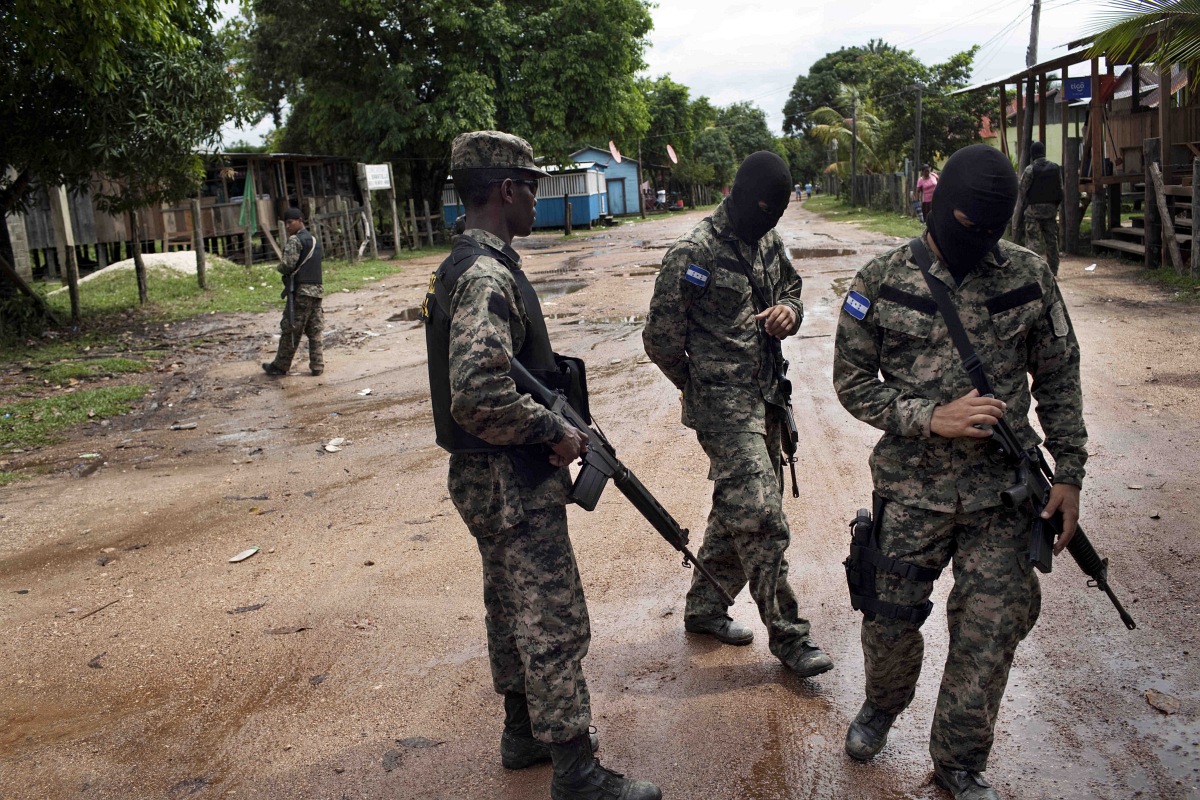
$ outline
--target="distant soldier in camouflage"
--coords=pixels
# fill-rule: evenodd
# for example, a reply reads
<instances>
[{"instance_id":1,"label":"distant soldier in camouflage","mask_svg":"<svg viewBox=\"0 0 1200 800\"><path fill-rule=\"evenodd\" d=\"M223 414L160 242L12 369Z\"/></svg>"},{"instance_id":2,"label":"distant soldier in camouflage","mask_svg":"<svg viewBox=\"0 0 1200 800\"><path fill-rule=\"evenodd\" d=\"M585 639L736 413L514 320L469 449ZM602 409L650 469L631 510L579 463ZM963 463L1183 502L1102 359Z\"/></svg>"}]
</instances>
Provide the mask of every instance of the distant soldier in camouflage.
<instances>
[{"instance_id":1,"label":"distant soldier in camouflage","mask_svg":"<svg viewBox=\"0 0 1200 800\"><path fill-rule=\"evenodd\" d=\"M643 335L645 352L682 393L683 423L693 429L710 462L709 479L714 482L713 505L698 557L734 597L748 584L768 632L770 651L801 676L809 677L832 669L832 662L809 637L810 623L799 616L798 603L788 582L787 550L791 534L782 508L781 479L782 394L769 336L780 340L797 332L802 320L801 283L774 228L789 203L792 180L786 164L777 155L763 151L750 155L739 168L730 194L713 213L675 243L664 256ZM730 618L727 607L715 590L697 573L687 594L684 625L690 632L710 635L727 644L744 645L752 641L752 630Z\"/></svg>"},{"instance_id":2,"label":"distant soldier in camouflage","mask_svg":"<svg viewBox=\"0 0 1200 800\"><path fill-rule=\"evenodd\" d=\"M1059 267L1058 232L1057 214L1063 199L1063 185L1060 167L1045 157L1045 145L1041 142L1033 142L1030 149L1032 161L1022 174L1020 182L1020 201L1024 210L1025 241L1029 248L1044 256L1055 277Z\"/></svg>"},{"instance_id":3,"label":"distant soldier in camouflage","mask_svg":"<svg viewBox=\"0 0 1200 800\"><path fill-rule=\"evenodd\" d=\"M285 308L280 325L281 335L275 360L261 364L267 375L280 376L287 374L302 336L307 336L309 348L309 365L312 376L320 376L324 368L323 354L322 263L322 250L319 240L306 229L299 208L288 208L283 215L284 223L288 238L284 246L282 259L277 268L283 277Z\"/></svg>"},{"instance_id":4,"label":"distant soldier in camouflage","mask_svg":"<svg viewBox=\"0 0 1200 800\"><path fill-rule=\"evenodd\" d=\"M1074 532L1087 453L1079 372L1079 347L1054 277L1040 256L999 239L1017 199L1017 179L1008 160L995 149L980 144L957 151L945 165L923 241L934 259L930 274L946 286L997 395L982 398L974 388L908 244L869 262L857 275L840 313L835 347L834 382L841 403L858 418L884 431L870 459L875 491L883 506L876 528L881 556L907 563L908 576L880 568L875 577L880 611L865 614L861 632L866 674L866 702L848 730L845 748L854 759L869 760L884 746L891 724L912 700L923 660L923 624L936 574L953 561L955 582L946 605L950 642L929 744L937 782L963 800L995 800L999 796L984 778L997 715L1016 647L1032 628L1040 611L1040 588L1027 554L1032 519L1027 511L1003 508L998 493L1014 484L1012 468L989 456L989 425L1003 416L1028 447L1040 441L1029 421L1032 382L1039 420L1056 463L1054 483L1043 518L1062 510L1065 533L1055 545L1060 552Z\"/></svg>"},{"instance_id":5,"label":"distant soldier in camouflage","mask_svg":"<svg viewBox=\"0 0 1200 800\"><path fill-rule=\"evenodd\" d=\"M452 177L466 210L465 231L454 238L452 252L431 277L425 308L430 381L437 443L450 452L448 487L453 502L476 541L482 558L488 646L494 688L503 695L506 714L500 749L502 766L515 770L552 759L551 797L555 800L658 800L662 793L652 784L628 779L601 766L593 754L598 742L590 732L590 701L581 663L590 642L589 620L578 570L568 534L565 508L570 492L568 465L586 451L588 436L517 390L509 372L514 358L536 376L557 371L538 297L521 268L521 258L511 246L513 238L530 234L534 223L538 178L547 175L534 162L532 149L524 139L494 130L459 135L452 147Z\"/></svg>"}]
</instances>

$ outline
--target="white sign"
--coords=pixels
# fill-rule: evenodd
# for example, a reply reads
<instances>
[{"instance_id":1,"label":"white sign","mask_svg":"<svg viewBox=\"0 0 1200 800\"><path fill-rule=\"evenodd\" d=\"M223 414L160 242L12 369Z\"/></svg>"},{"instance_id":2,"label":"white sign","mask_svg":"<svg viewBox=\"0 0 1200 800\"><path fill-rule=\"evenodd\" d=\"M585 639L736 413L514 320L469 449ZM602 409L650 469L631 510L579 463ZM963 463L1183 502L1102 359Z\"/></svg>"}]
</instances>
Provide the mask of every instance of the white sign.
<instances>
[{"instance_id":1,"label":"white sign","mask_svg":"<svg viewBox=\"0 0 1200 800\"><path fill-rule=\"evenodd\" d=\"M376 165L368 164L364 165L367 188L370 191L391 189L391 183L389 165L385 164L378 164Z\"/></svg>"}]
</instances>

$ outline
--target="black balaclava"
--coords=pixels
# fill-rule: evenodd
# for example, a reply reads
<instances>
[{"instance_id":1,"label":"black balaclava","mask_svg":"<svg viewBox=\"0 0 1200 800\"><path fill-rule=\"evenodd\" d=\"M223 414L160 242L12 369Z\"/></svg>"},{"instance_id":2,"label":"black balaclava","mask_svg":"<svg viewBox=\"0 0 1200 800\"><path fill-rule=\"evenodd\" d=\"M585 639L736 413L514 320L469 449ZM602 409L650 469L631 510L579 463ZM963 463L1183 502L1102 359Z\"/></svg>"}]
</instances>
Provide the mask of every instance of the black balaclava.
<instances>
[{"instance_id":1,"label":"black balaclava","mask_svg":"<svg viewBox=\"0 0 1200 800\"><path fill-rule=\"evenodd\" d=\"M1036 160L1040 158L1044 158L1046 154L1044 142L1032 142L1030 149L1030 156L1031 160Z\"/></svg>"},{"instance_id":2,"label":"black balaclava","mask_svg":"<svg viewBox=\"0 0 1200 800\"><path fill-rule=\"evenodd\" d=\"M748 156L741 164L736 174L726 206L733 230L739 239L753 246L779 222L790 200L792 189L792 180L789 169L783 159L776 154L768 151L758 151ZM759 201L765 201L767 207L765 211L759 206Z\"/></svg>"},{"instance_id":3,"label":"black balaclava","mask_svg":"<svg viewBox=\"0 0 1200 800\"><path fill-rule=\"evenodd\" d=\"M1018 193L1018 181L1009 159L993 147L980 144L966 147L955 152L945 165L933 198L928 229L948 269L960 284L967 274L999 241L1013 213ZM955 218L955 210L961 211L975 225L968 229Z\"/></svg>"}]
</instances>

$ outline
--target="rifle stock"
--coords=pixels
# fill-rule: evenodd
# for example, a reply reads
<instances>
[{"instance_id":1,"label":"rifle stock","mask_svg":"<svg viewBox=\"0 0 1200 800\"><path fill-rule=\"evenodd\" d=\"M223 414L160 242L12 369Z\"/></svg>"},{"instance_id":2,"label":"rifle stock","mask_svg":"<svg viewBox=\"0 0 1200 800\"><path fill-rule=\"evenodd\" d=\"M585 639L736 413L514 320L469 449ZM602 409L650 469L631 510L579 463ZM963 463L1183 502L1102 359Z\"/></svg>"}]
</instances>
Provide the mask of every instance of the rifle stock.
<instances>
[{"instance_id":1,"label":"rifle stock","mask_svg":"<svg viewBox=\"0 0 1200 800\"><path fill-rule=\"evenodd\" d=\"M666 541L683 556L683 566L693 565L729 606L735 600L688 548L688 529L682 528L633 473L617 458L615 450L598 428L589 425L560 392L551 391L514 358L511 363L511 375L518 389L531 395L535 400L563 418L571 425L589 435L588 448L582 459L582 465L572 489L572 500L587 511L593 511L608 481L612 479L618 489Z\"/></svg>"}]
</instances>

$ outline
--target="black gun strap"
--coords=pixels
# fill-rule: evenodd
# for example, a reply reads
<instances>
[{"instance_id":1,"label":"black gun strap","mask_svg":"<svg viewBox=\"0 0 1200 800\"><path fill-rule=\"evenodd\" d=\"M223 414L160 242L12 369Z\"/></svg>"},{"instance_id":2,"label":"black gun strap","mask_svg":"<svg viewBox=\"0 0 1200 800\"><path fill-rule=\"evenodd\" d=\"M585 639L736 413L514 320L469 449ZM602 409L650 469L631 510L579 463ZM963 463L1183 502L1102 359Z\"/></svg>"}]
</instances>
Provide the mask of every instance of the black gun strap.
<instances>
[{"instance_id":1,"label":"black gun strap","mask_svg":"<svg viewBox=\"0 0 1200 800\"><path fill-rule=\"evenodd\" d=\"M987 378L983 363L977 354L962 323L945 284L930 274L929 270L932 264L931 256L922 239L916 238L910 241L910 248L914 260L920 268L924 278L947 326L949 334L961 357L963 366L970 378L973 386L981 396L991 396L993 391Z\"/></svg>"},{"instance_id":2,"label":"black gun strap","mask_svg":"<svg viewBox=\"0 0 1200 800\"><path fill-rule=\"evenodd\" d=\"M756 313L760 313L770 307L766 300L765 294L754 279L752 266L743 255L737 242L733 242L731 246L738 258L741 268L741 272L747 279L751 288L755 303L755 309Z\"/></svg>"}]
</instances>

